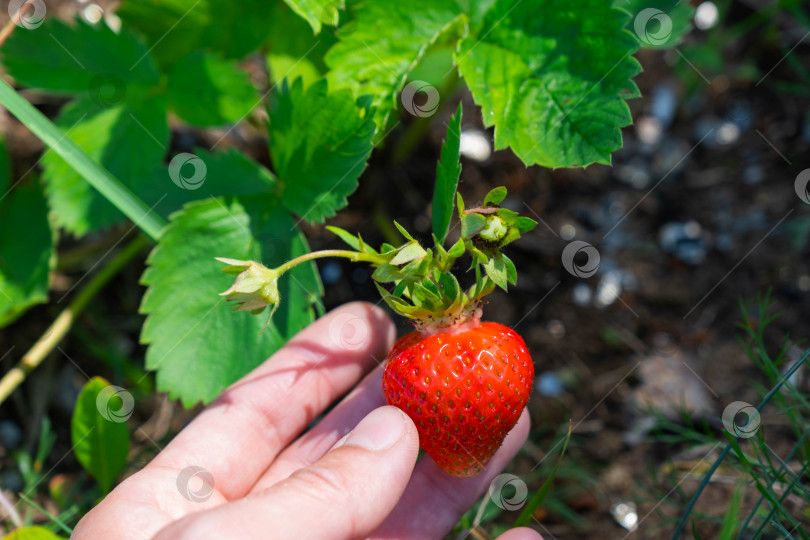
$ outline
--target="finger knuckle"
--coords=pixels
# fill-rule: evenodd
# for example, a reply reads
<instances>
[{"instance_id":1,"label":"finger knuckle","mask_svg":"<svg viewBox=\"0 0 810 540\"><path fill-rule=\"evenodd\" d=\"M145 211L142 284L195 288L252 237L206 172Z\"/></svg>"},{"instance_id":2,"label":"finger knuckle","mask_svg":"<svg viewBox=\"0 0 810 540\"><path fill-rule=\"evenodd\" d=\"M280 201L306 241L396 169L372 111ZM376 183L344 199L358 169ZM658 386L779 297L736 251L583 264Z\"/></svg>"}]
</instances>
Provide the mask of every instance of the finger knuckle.
<instances>
[{"instance_id":1,"label":"finger knuckle","mask_svg":"<svg viewBox=\"0 0 810 540\"><path fill-rule=\"evenodd\" d=\"M337 467L329 467L317 463L296 472L293 476L298 483L303 492L314 500L326 503L333 503L336 497L340 497L345 494L350 484L348 479L343 471Z\"/></svg>"}]
</instances>

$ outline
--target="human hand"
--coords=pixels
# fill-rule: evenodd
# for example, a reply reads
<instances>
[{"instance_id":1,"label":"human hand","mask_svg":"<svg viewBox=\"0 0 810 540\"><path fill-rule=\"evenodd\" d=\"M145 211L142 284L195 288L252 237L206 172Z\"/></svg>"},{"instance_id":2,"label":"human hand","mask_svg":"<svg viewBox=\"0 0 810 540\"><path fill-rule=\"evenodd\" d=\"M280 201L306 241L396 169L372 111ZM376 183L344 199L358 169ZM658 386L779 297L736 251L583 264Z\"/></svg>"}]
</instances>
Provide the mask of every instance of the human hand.
<instances>
[{"instance_id":1,"label":"human hand","mask_svg":"<svg viewBox=\"0 0 810 540\"><path fill-rule=\"evenodd\" d=\"M405 414L385 404L381 388L382 366L378 366L396 338L394 326L382 310L363 303L353 303L335 310L300 332L281 350L227 390L185 427L151 463L123 482L79 522L71 538L184 539L218 538L339 539L361 538L420 539L442 538L487 488L492 479L516 453L528 435L529 421L526 411L482 474L468 480L447 475L428 457L416 463L419 442L415 426ZM531 529L515 529L501 536L500 540L543 540ZM312 429L300 435L317 416L362 379L360 383Z\"/></svg>"}]
</instances>

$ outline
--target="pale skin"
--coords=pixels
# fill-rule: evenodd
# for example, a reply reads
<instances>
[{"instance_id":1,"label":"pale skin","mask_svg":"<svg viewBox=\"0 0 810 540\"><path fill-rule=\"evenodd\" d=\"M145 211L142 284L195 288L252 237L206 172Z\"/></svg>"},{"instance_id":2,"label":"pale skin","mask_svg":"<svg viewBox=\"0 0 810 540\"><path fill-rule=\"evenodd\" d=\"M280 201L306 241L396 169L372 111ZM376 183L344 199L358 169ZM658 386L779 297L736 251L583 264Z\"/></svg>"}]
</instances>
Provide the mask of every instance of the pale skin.
<instances>
[{"instance_id":1,"label":"pale skin","mask_svg":"<svg viewBox=\"0 0 810 540\"><path fill-rule=\"evenodd\" d=\"M491 481L515 455L529 433L529 421L526 411L481 476L464 480L446 474L427 456L417 463L418 437L414 423L397 409L386 405L381 389L382 361L395 338L394 325L383 311L366 303L352 303L333 311L300 332L284 348L228 389L189 424L145 467L125 480L77 524L72 539L266 539L442 539L462 514L485 493ZM177 484L180 472L191 465L207 471L189 482L185 498ZM514 529L500 536L498 540L543 540L531 529ZM349 394L308 432L304 430L320 414L349 390ZM202 484L202 477L214 478L211 486Z\"/></svg>"}]
</instances>

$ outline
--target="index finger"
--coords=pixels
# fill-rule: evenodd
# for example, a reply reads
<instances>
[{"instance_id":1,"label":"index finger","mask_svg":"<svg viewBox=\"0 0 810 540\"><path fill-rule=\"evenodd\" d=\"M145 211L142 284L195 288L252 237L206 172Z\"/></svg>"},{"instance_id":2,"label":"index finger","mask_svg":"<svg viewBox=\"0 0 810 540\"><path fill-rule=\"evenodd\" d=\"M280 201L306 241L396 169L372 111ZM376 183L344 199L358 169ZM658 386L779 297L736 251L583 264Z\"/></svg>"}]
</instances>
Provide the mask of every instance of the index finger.
<instances>
[{"instance_id":1,"label":"index finger","mask_svg":"<svg viewBox=\"0 0 810 540\"><path fill-rule=\"evenodd\" d=\"M277 454L333 401L343 394L384 358L395 337L394 326L384 311L370 304L357 302L340 307L315 322L295 336L279 351L252 372L231 386L172 441L148 466L181 469L190 465L202 467L213 477L215 488L227 499L233 500L246 494Z\"/></svg>"}]
</instances>

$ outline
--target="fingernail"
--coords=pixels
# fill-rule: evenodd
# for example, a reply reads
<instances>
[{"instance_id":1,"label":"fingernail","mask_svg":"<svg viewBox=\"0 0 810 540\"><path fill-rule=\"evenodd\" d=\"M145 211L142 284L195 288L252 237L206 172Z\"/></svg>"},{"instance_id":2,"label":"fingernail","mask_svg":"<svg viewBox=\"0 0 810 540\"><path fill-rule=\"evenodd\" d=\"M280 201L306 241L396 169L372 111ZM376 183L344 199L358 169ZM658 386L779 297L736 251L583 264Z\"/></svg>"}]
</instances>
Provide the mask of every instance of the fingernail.
<instances>
[{"instance_id":1,"label":"fingernail","mask_svg":"<svg viewBox=\"0 0 810 540\"><path fill-rule=\"evenodd\" d=\"M386 406L374 410L361 421L340 446L356 446L373 451L378 451L390 448L401 439L405 431L404 414L394 407Z\"/></svg>"}]
</instances>

